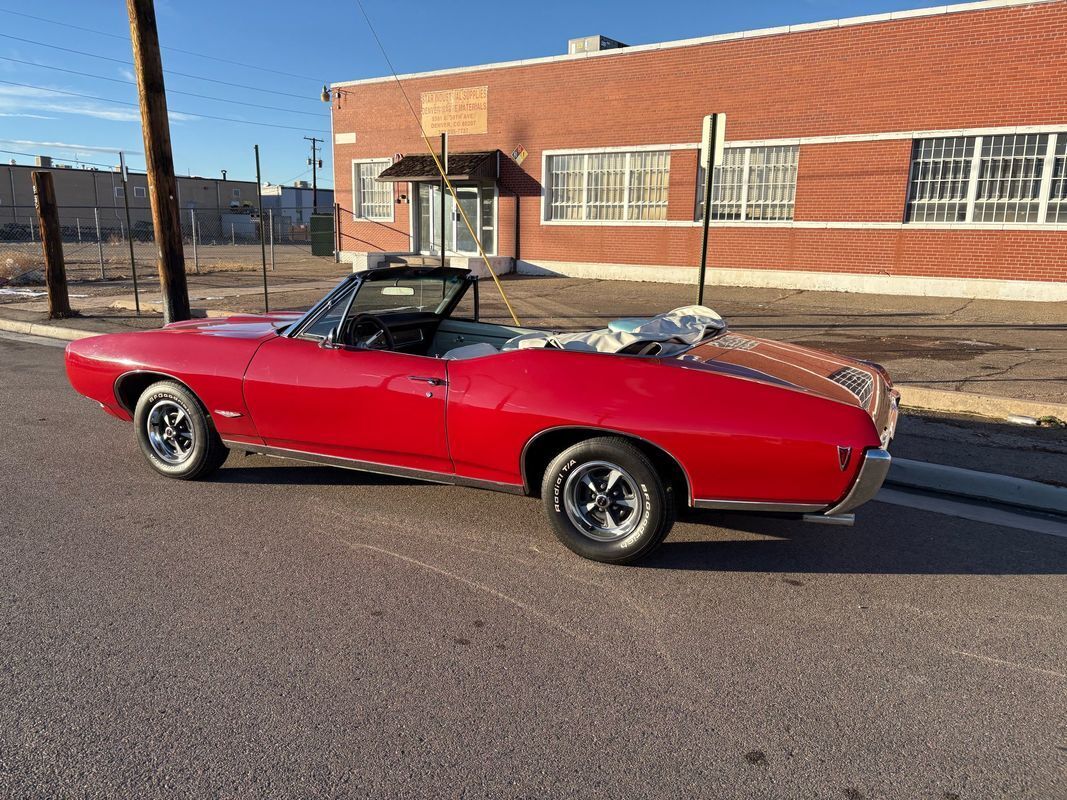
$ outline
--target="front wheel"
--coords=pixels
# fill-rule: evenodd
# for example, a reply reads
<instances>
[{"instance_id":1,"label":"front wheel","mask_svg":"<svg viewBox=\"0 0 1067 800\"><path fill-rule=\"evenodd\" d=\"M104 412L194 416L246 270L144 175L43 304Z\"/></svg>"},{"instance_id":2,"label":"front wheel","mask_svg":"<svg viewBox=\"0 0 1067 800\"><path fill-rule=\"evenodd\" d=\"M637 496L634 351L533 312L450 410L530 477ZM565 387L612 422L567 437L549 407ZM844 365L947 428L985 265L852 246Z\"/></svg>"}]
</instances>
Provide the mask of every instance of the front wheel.
<instances>
[{"instance_id":1,"label":"front wheel","mask_svg":"<svg viewBox=\"0 0 1067 800\"><path fill-rule=\"evenodd\" d=\"M646 555L659 546L673 525L675 506L672 486L661 478L645 453L625 439L614 437L600 437L575 444L563 452L549 465L542 482L542 497L547 515L558 538L571 550L589 559L609 563L630 563Z\"/></svg>"},{"instance_id":2,"label":"front wheel","mask_svg":"<svg viewBox=\"0 0 1067 800\"><path fill-rule=\"evenodd\" d=\"M204 477L218 469L226 459L228 451L198 400L187 388L173 381L161 381L150 386L139 397L134 413L134 424L138 443L149 464L157 471L169 477L186 480L192 480Z\"/></svg>"}]
</instances>

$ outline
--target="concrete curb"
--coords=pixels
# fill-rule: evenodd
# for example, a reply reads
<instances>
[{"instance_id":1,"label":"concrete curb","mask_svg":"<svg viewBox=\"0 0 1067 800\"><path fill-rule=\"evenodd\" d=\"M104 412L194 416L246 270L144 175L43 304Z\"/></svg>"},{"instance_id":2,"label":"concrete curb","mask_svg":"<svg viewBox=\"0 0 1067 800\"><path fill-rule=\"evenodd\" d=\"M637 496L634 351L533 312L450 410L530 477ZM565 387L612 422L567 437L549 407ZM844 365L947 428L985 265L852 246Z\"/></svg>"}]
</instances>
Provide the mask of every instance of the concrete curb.
<instances>
[{"instance_id":1,"label":"concrete curb","mask_svg":"<svg viewBox=\"0 0 1067 800\"><path fill-rule=\"evenodd\" d=\"M227 317L237 315L242 312L220 309L208 309L193 307L189 310L193 319ZM141 301L140 306L141 312L162 313L164 305L160 302L150 301ZM134 311L137 307L133 300L120 299L110 303L109 308Z\"/></svg>"},{"instance_id":2,"label":"concrete curb","mask_svg":"<svg viewBox=\"0 0 1067 800\"><path fill-rule=\"evenodd\" d=\"M81 330L53 325L34 323L0 318L0 330L16 333L44 337L54 338L72 341L103 334L106 331L94 332Z\"/></svg>"},{"instance_id":3,"label":"concrete curb","mask_svg":"<svg viewBox=\"0 0 1067 800\"><path fill-rule=\"evenodd\" d=\"M904 384L896 387L901 393L901 407L953 413L961 413L1000 419L1005 419L1013 415L1019 415L1037 418L1051 416L1067 421L1067 404L1018 399L964 392L942 390Z\"/></svg>"},{"instance_id":4,"label":"concrete curb","mask_svg":"<svg viewBox=\"0 0 1067 800\"><path fill-rule=\"evenodd\" d=\"M1067 515L1067 489L1025 479L906 459L894 458L886 482L890 484L983 500L1045 512Z\"/></svg>"}]
</instances>

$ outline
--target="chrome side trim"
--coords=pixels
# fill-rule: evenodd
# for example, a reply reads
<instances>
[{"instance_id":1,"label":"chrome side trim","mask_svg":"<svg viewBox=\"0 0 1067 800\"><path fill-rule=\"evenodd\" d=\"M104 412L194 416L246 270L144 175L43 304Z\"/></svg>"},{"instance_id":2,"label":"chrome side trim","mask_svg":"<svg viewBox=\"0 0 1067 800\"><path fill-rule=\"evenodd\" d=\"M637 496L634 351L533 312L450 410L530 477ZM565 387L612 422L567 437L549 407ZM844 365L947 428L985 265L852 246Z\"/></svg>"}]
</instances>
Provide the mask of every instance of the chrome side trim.
<instances>
[{"instance_id":1,"label":"chrome side trim","mask_svg":"<svg viewBox=\"0 0 1067 800\"><path fill-rule=\"evenodd\" d=\"M533 495L534 487L530 487L526 469L526 458L528 450L538 439L547 434L563 430L587 430L595 432L600 435L612 435L639 440L655 448L671 459L678 467L682 473L686 483L686 497L688 505L694 506L692 483L687 470L680 460L663 447L641 436L627 432L590 425L561 425L541 430L529 438L524 445L520 454L520 470L522 477L523 494Z\"/></svg>"},{"instance_id":2,"label":"chrome side trim","mask_svg":"<svg viewBox=\"0 0 1067 800\"><path fill-rule=\"evenodd\" d=\"M825 504L786 503L778 502L750 501L709 499L696 499L693 504L695 508L704 509L762 512L804 513L816 512L825 508Z\"/></svg>"},{"instance_id":3,"label":"chrome side trim","mask_svg":"<svg viewBox=\"0 0 1067 800\"><path fill-rule=\"evenodd\" d=\"M343 458L305 451L223 439L223 442L228 448L249 453L254 453L366 472L408 478L430 482L491 490L514 494L525 494L521 485L464 477L456 474L408 468L374 462Z\"/></svg>"},{"instance_id":4,"label":"chrome side trim","mask_svg":"<svg viewBox=\"0 0 1067 800\"><path fill-rule=\"evenodd\" d=\"M866 451L856 478L850 490L841 501L824 512L828 516L845 514L851 511L872 499L880 489L888 473L891 462L891 456L886 450L874 448Z\"/></svg>"}]
</instances>

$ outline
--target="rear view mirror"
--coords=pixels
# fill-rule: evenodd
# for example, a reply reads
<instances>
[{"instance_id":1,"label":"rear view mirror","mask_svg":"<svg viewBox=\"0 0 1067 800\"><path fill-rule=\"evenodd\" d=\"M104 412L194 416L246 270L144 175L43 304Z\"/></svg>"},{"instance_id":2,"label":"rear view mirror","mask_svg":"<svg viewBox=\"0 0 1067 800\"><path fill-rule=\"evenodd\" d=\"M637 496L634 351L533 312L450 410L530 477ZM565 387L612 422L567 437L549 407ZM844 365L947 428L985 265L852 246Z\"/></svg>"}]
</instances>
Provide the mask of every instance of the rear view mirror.
<instances>
[{"instance_id":1,"label":"rear view mirror","mask_svg":"<svg viewBox=\"0 0 1067 800\"><path fill-rule=\"evenodd\" d=\"M389 286L381 289L381 294L385 296L413 296L415 292L413 287Z\"/></svg>"}]
</instances>

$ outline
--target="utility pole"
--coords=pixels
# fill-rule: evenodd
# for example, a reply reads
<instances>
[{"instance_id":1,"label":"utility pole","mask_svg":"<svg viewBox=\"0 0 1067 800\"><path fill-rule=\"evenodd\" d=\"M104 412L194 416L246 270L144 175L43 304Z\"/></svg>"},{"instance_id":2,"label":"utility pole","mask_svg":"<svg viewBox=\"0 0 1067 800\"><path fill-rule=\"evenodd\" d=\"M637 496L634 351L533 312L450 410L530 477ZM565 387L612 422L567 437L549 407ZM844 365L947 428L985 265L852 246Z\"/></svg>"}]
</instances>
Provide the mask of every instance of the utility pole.
<instances>
[{"instance_id":1,"label":"utility pole","mask_svg":"<svg viewBox=\"0 0 1067 800\"><path fill-rule=\"evenodd\" d=\"M153 0L126 0L132 44L134 67L136 73L150 197L157 250L157 261L162 299L164 324L191 318L185 270L176 183L171 146L164 79Z\"/></svg>"},{"instance_id":2,"label":"utility pole","mask_svg":"<svg viewBox=\"0 0 1067 800\"><path fill-rule=\"evenodd\" d=\"M47 171L32 171L32 180L35 204L39 220L45 265L45 277L50 319L65 318L73 315L69 303L62 244L62 236L51 173Z\"/></svg>"},{"instance_id":3,"label":"utility pole","mask_svg":"<svg viewBox=\"0 0 1067 800\"><path fill-rule=\"evenodd\" d=\"M322 162L317 156L317 144L325 141L319 138L305 136L304 139L311 142L311 157L308 162L312 168L313 211L313 213L317 213L317 168L322 167Z\"/></svg>"}]
</instances>

